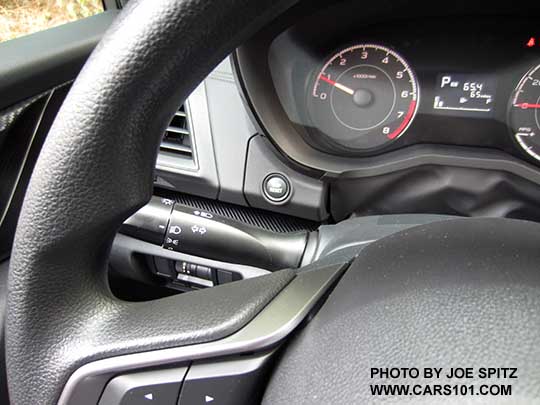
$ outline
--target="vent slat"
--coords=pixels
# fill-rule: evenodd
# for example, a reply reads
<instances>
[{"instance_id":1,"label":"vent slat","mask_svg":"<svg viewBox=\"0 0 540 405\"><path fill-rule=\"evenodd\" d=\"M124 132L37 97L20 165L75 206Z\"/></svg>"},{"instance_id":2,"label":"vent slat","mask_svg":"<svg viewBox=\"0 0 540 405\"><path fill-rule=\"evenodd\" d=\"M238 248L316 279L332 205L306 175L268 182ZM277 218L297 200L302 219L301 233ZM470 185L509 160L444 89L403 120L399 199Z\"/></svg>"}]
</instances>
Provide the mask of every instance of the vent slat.
<instances>
[{"instance_id":1,"label":"vent slat","mask_svg":"<svg viewBox=\"0 0 540 405\"><path fill-rule=\"evenodd\" d=\"M169 126L166 131L178 134L190 136L190 131L186 129L182 128L175 127Z\"/></svg>"},{"instance_id":2,"label":"vent slat","mask_svg":"<svg viewBox=\"0 0 540 405\"><path fill-rule=\"evenodd\" d=\"M160 146L160 150L179 155L192 157L191 132L189 125L189 117L184 105L183 104L175 114L165 132Z\"/></svg>"},{"instance_id":3,"label":"vent slat","mask_svg":"<svg viewBox=\"0 0 540 405\"><path fill-rule=\"evenodd\" d=\"M164 140L161 144L161 148L163 149L181 152L181 153L186 154L191 154L191 148L190 146L177 143Z\"/></svg>"}]
</instances>

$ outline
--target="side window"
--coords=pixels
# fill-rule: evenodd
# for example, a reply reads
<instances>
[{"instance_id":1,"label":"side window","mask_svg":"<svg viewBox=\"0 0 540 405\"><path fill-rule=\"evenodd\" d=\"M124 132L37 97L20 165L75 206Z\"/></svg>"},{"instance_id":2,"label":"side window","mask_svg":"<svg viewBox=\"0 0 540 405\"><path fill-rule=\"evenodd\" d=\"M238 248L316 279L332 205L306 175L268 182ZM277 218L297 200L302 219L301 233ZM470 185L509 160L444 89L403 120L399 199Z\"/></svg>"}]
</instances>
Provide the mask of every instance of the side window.
<instances>
[{"instance_id":1,"label":"side window","mask_svg":"<svg viewBox=\"0 0 540 405\"><path fill-rule=\"evenodd\" d=\"M0 0L0 42L2 42L60 25L96 14L104 10L103 0Z\"/></svg>"}]
</instances>

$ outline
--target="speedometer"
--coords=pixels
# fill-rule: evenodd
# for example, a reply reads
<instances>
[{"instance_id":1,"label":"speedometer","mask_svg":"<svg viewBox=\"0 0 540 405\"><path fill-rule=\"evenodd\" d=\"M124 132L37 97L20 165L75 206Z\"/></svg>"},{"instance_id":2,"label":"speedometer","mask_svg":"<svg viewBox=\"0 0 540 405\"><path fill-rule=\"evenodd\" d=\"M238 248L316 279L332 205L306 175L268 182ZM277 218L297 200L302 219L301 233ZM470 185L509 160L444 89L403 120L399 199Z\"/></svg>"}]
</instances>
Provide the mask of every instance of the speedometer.
<instances>
[{"instance_id":1,"label":"speedometer","mask_svg":"<svg viewBox=\"0 0 540 405\"><path fill-rule=\"evenodd\" d=\"M330 146L341 151L369 151L381 148L403 135L413 120L418 107L419 91L417 79L406 61L398 53L384 46L372 44L359 44L342 50L330 57L316 76L308 94L307 107L312 125L308 129L314 138L321 144Z\"/></svg>"},{"instance_id":2,"label":"speedometer","mask_svg":"<svg viewBox=\"0 0 540 405\"><path fill-rule=\"evenodd\" d=\"M510 125L516 140L525 152L536 159L540 161L540 64L527 72L521 80L515 90L511 99L509 115Z\"/></svg>"}]
</instances>

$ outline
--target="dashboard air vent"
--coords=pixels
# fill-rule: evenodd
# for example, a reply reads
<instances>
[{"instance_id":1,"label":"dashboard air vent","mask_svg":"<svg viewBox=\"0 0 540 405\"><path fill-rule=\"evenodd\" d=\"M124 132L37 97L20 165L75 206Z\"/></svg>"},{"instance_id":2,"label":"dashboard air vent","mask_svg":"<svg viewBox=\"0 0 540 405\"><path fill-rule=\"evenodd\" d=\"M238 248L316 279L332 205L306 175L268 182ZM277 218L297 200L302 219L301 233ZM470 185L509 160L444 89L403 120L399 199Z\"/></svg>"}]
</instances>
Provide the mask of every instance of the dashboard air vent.
<instances>
[{"instance_id":1,"label":"dashboard air vent","mask_svg":"<svg viewBox=\"0 0 540 405\"><path fill-rule=\"evenodd\" d=\"M187 110L183 104L175 114L166 130L161 143L160 148L161 151L165 153L192 159L192 151L191 132Z\"/></svg>"}]
</instances>

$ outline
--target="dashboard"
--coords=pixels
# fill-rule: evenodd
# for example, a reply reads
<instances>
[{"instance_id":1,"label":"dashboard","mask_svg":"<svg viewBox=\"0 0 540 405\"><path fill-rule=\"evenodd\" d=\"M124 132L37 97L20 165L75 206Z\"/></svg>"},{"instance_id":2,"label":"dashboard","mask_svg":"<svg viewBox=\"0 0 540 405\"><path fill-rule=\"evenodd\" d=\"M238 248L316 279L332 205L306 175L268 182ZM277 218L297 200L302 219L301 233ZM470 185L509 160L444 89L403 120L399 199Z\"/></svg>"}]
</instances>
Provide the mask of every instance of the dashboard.
<instances>
[{"instance_id":1,"label":"dashboard","mask_svg":"<svg viewBox=\"0 0 540 405\"><path fill-rule=\"evenodd\" d=\"M241 217L247 208L255 210L248 216L252 221L285 224L287 229L310 229L319 224L338 222L351 216L415 213L508 217L540 221L540 30L540 3L527 4L526 8L499 2L457 0L450 5L406 0L380 0L375 2L304 0L255 34L205 78L178 111L168 127L158 156L154 180L157 195L201 210L214 202L232 217ZM56 91L59 101L65 92Z\"/></svg>"},{"instance_id":2,"label":"dashboard","mask_svg":"<svg viewBox=\"0 0 540 405\"><path fill-rule=\"evenodd\" d=\"M497 216L540 219L537 203L540 199L540 37L537 27L540 11L536 5L524 12L508 4L457 1L450 7L427 3L400 0L369 4L347 1L331 3L316 2L311 12L306 12L307 2L255 36L234 54L236 73L246 101L260 130L296 169L323 180L329 187L329 211L336 221L354 215L424 212L472 216Z\"/></svg>"}]
</instances>

